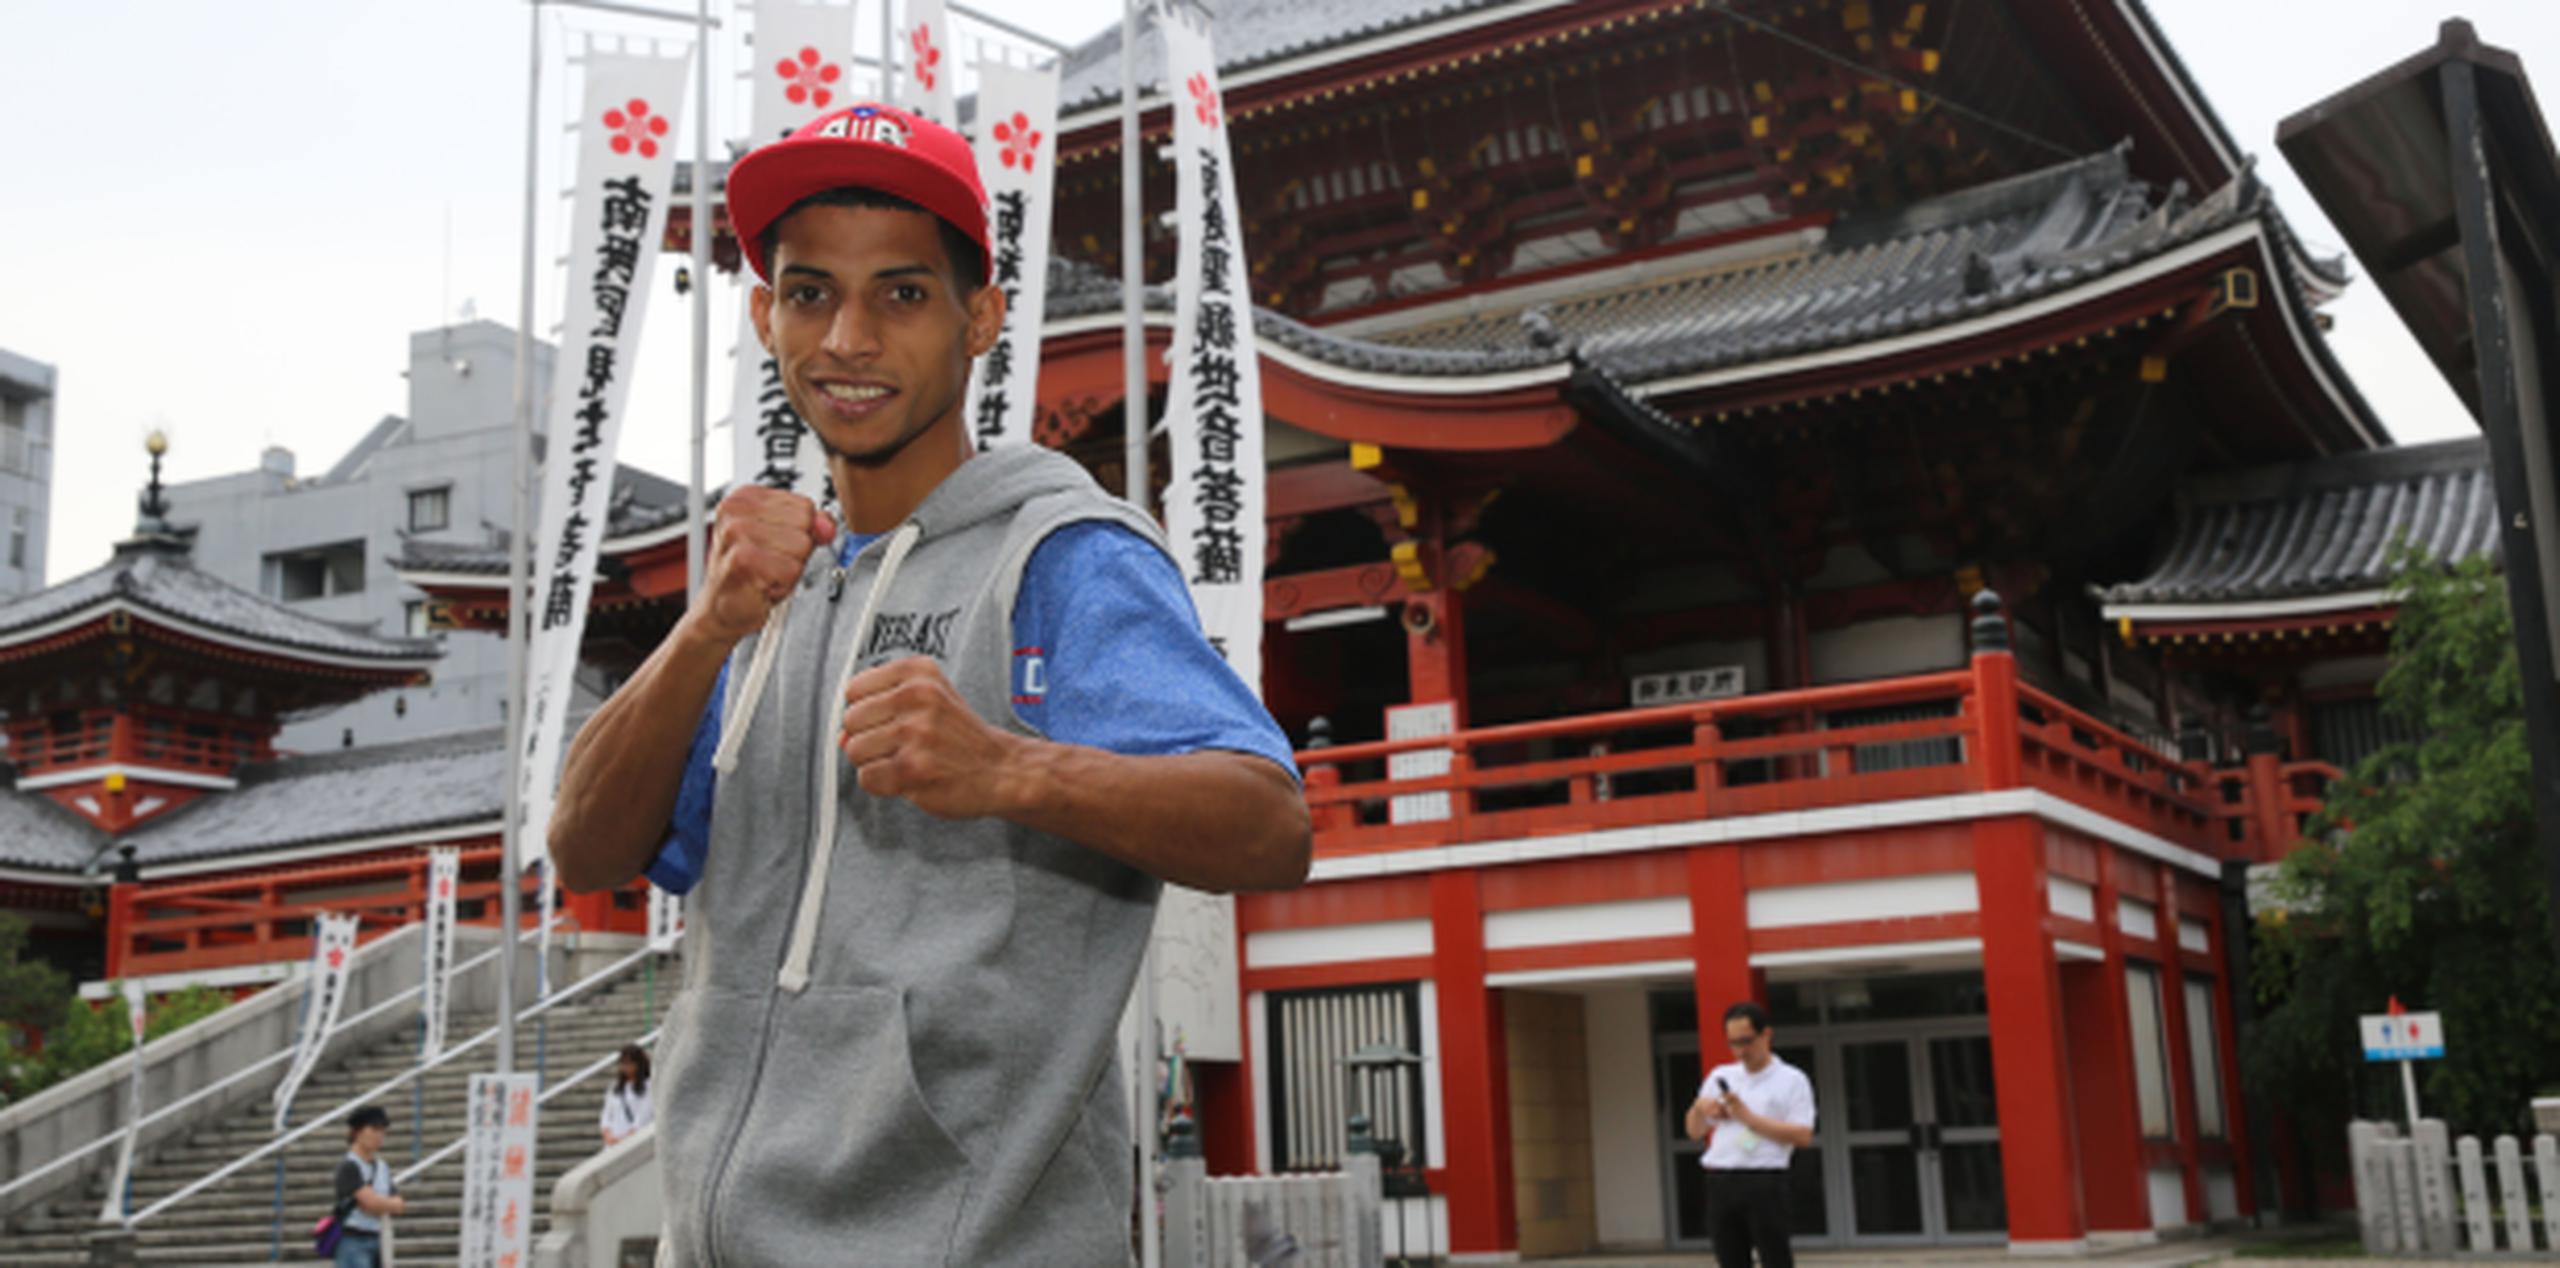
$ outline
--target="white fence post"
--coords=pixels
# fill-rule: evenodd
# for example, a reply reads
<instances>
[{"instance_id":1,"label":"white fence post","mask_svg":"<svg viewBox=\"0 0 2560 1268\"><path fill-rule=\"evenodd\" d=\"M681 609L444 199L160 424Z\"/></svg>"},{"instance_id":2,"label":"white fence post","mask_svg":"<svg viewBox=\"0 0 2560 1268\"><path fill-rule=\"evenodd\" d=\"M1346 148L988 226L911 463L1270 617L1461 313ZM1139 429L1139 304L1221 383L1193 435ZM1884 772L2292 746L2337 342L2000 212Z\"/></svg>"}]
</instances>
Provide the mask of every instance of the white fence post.
<instances>
[{"instance_id":1,"label":"white fence post","mask_svg":"<svg viewBox=\"0 0 2560 1268\"><path fill-rule=\"evenodd\" d=\"M2384 1147L2391 1168L2395 1221L2399 1231L2399 1247L2404 1250L2423 1251L2422 1227L2417 1194L2416 1146L2411 1140L2393 1140Z\"/></svg>"},{"instance_id":2,"label":"white fence post","mask_svg":"<svg viewBox=\"0 0 2560 1268\"><path fill-rule=\"evenodd\" d=\"M2512 1134L2500 1134L2493 1144L2499 1175L2501 1200L2510 1251L2529 1252L2535 1248L2531 1230L2530 1213L2526 1202L2521 1152L2518 1140Z\"/></svg>"},{"instance_id":3,"label":"white fence post","mask_svg":"<svg viewBox=\"0 0 2560 1268\"><path fill-rule=\"evenodd\" d=\"M2467 1136L2460 1139L2458 1151L2465 1222L2467 1229L2469 1250L2486 1251L2495 1249L2488 1192L2484 1176L2482 1151L2477 1138Z\"/></svg>"},{"instance_id":4,"label":"white fence post","mask_svg":"<svg viewBox=\"0 0 2560 1268\"><path fill-rule=\"evenodd\" d=\"M2450 1176L2452 1160L2447 1126L2441 1119L2422 1119L2413 1134L2418 1178L2418 1197L2423 1248L2430 1253L2451 1253L2457 1249L2454 1202Z\"/></svg>"},{"instance_id":5,"label":"white fence post","mask_svg":"<svg viewBox=\"0 0 2560 1268\"><path fill-rule=\"evenodd\" d=\"M1196 1129L1187 1113L1177 1113L1172 1125L1163 1163L1167 1183L1163 1211L1165 1225L1161 1261L1169 1268L1205 1268L1207 1257L1204 1244L1205 1225L1202 1211L1206 1174Z\"/></svg>"},{"instance_id":6,"label":"white fence post","mask_svg":"<svg viewBox=\"0 0 2560 1268\"><path fill-rule=\"evenodd\" d=\"M2560 1143L2550 1134L2538 1134L2534 1141L2535 1169L2541 1194L2546 1248L2560 1253Z\"/></svg>"},{"instance_id":7,"label":"white fence post","mask_svg":"<svg viewBox=\"0 0 2560 1268\"><path fill-rule=\"evenodd\" d=\"M2351 1173L2357 1214L2363 1248L2369 1253L2386 1253L2397 1249L2397 1237L2391 1221L2391 1186L2382 1147L2390 1135L2384 1125L2366 1121L2353 1121L2349 1126Z\"/></svg>"}]
</instances>

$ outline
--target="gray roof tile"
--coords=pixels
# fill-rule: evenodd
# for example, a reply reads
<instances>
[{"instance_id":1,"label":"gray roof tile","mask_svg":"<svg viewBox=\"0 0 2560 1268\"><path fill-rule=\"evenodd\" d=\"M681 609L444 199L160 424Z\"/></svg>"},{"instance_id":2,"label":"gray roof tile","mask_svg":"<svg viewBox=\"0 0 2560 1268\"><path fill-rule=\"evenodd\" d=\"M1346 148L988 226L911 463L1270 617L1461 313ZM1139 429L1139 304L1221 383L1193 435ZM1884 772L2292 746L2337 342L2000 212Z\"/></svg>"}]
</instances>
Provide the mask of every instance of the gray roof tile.
<instances>
[{"instance_id":1,"label":"gray roof tile","mask_svg":"<svg viewBox=\"0 0 2560 1268\"><path fill-rule=\"evenodd\" d=\"M283 758L242 768L237 790L214 794L141 826L129 835L144 865L486 822L502 816L505 784L505 747L502 729L485 729L414 741Z\"/></svg>"},{"instance_id":2,"label":"gray roof tile","mask_svg":"<svg viewBox=\"0 0 2560 1268\"><path fill-rule=\"evenodd\" d=\"M39 794L0 789L0 865L47 871L75 872L91 861L108 843L108 837L88 821Z\"/></svg>"},{"instance_id":3,"label":"gray roof tile","mask_svg":"<svg viewBox=\"0 0 2560 1268\"><path fill-rule=\"evenodd\" d=\"M184 552L159 548L119 548L117 556L101 567L0 606L0 636L62 618L121 596L140 608L289 649L380 660L389 665L431 662L439 655L434 641L384 637L312 616L239 589L192 566Z\"/></svg>"},{"instance_id":4,"label":"gray roof tile","mask_svg":"<svg viewBox=\"0 0 2560 1268\"><path fill-rule=\"evenodd\" d=\"M2103 602L2121 606L2234 602L2353 593L2387 587L2393 548L2403 539L2440 563L2497 554L2497 510L2484 439L2476 438L2394 448L2201 477L2182 489L2177 527L2149 575L2097 591Z\"/></svg>"},{"instance_id":5,"label":"gray roof tile","mask_svg":"<svg viewBox=\"0 0 2560 1268\"><path fill-rule=\"evenodd\" d=\"M1219 0L1213 41L1222 75L1475 10L1498 7L1502 0ZM1120 100L1120 26L1116 23L1067 53L1062 62L1061 110L1068 114ZM1163 42L1151 34L1141 35L1137 73L1140 100L1159 88L1163 77Z\"/></svg>"}]
</instances>

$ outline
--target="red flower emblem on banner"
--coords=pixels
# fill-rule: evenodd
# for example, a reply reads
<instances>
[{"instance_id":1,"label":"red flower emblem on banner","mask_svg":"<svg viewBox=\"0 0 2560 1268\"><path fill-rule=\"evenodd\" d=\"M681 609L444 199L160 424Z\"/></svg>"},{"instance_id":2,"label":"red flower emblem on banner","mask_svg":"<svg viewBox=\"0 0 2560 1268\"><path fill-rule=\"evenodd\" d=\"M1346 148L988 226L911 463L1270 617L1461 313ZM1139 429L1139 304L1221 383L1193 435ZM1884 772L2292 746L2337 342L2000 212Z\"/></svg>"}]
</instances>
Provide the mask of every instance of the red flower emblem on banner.
<instances>
[{"instance_id":1,"label":"red flower emblem on banner","mask_svg":"<svg viewBox=\"0 0 2560 1268\"><path fill-rule=\"evenodd\" d=\"M654 158L659 150L655 138L666 136L671 127L664 116L652 115L648 103L642 99L634 98L622 109L609 108L603 115L603 125L614 133L610 140L610 147L615 154L628 154L636 147L643 158Z\"/></svg>"},{"instance_id":2,"label":"red flower emblem on banner","mask_svg":"<svg viewBox=\"0 0 2560 1268\"><path fill-rule=\"evenodd\" d=\"M921 84L929 91L935 87L937 76L936 68L942 57L941 51L934 45L929 24L918 24L911 33L910 41L913 52L911 67Z\"/></svg>"},{"instance_id":3,"label":"red flower emblem on banner","mask_svg":"<svg viewBox=\"0 0 2560 1268\"><path fill-rule=\"evenodd\" d=\"M437 884L437 897L448 897L452 896L452 883L450 877L439 877Z\"/></svg>"},{"instance_id":4,"label":"red flower emblem on banner","mask_svg":"<svg viewBox=\"0 0 2560 1268\"><path fill-rule=\"evenodd\" d=\"M335 970L343 964L345 956L344 950L339 948L331 948L326 957L328 969Z\"/></svg>"},{"instance_id":5,"label":"red flower emblem on banner","mask_svg":"<svg viewBox=\"0 0 2560 1268\"><path fill-rule=\"evenodd\" d=\"M803 47L795 57L783 59L776 64L776 75L788 82L783 95L793 104L808 104L818 108L825 108L835 95L829 87L842 77L842 68L837 64L823 61L818 50L813 47Z\"/></svg>"},{"instance_id":6,"label":"red flower emblem on banner","mask_svg":"<svg viewBox=\"0 0 2560 1268\"><path fill-rule=\"evenodd\" d=\"M992 127L992 134L1000 145L1000 162L1009 169L1018 166L1026 174L1032 170L1037 150L1043 134L1030 128L1027 116L1021 112L1016 112L1009 121L999 121Z\"/></svg>"},{"instance_id":7,"label":"red flower emblem on banner","mask_svg":"<svg viewBox=\"0 0 2560 1268\"><path fill-rule=\"evenodd\" d=\"M1220 104L1217 91L1204 73L1194 73L1186 82L1188 90L1195 103L1195 111L1203 124L1213 129L1220 126Z\"/></svg>"}]
</instances>

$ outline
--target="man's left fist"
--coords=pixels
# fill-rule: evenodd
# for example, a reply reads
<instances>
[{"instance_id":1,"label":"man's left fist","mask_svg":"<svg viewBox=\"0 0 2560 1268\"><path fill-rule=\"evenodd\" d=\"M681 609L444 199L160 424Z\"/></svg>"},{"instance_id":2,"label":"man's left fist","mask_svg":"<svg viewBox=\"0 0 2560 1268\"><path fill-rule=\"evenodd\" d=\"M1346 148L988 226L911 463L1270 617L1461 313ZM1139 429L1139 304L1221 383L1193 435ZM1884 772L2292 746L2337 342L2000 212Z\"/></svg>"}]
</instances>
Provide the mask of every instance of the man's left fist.
<instances>
[{"instance_id":1,"label":"man's left fist","mask_svg":"<svg viewBox=\"0 0 2560 1268\"><path fill-rule=\"evenodd\" d=\"M866 793L899 797L940 818L958 819L1006 813L1009 764L1027 741L985 723L963 700L933 659L915 655L862 671L848 681L838 746Z\"/></svg>"}]
</instances>

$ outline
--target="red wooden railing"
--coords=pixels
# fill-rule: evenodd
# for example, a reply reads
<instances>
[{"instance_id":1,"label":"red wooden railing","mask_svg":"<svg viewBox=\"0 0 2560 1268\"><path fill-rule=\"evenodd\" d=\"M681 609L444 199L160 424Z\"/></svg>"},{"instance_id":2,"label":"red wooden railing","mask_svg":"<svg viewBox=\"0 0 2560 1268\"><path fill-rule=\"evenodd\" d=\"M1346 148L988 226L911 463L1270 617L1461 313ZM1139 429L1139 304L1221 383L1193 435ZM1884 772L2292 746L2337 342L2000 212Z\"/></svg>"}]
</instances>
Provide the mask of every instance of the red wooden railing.
<instances>
[{"instance_id":1,"label":"red wooden railing","mask_svg":"<svg viewBox=\"0 0 2560 1268\"><path fill-rule=\"evenodd\" d=\"M424 849L409 848L363 858L268 870L257 874L178 879L118 886L110 907L109 976L124 976L198 970L302 959L310 954L312 921L322 913L357 914L362 921L359 937L366 940L425 917L428 857ZM564 897L562 907L581 929L640 934L647 928L645 881L609 893ZM465 847L456 899L460 922L494 926L501 897L497 846ZM530 919L535 903L528 884L526 912Z\"/></svg>"},{"instance_id":2,"label":"red wooden railing","mask_svg":"<svg viewBox=\"0 0 2560 1268\"><path fill-rule=\"evenodd\" d=\"M7 727L10 757L22 776L113 762L228 777L244 762L272 759L271 727L242 725L239 719L213 713L136 704L123 711L109 708L30 714L12 720Z\"/></svg>"}]
</instances>

